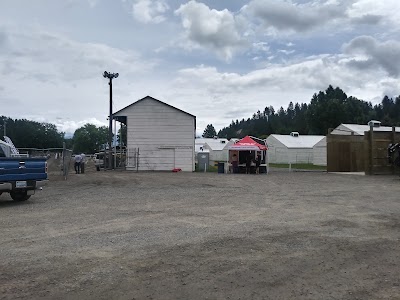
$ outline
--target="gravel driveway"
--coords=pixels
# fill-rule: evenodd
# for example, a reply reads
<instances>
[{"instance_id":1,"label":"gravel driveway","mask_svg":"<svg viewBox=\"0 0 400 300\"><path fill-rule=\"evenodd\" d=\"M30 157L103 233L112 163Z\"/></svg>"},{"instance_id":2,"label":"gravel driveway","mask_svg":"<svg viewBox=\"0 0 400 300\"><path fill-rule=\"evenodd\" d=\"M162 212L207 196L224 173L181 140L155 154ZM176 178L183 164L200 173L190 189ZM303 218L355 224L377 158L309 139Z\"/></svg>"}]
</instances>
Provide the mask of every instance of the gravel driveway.
<instances>
[{"instance_id":1,"label":"gravel driveway","mask_svg":"<svg viewBox=\"0 0 400 300\"><path fill-rule=\"evenodd\" d=\"M103 171L76 175L71 173L68 181L53 178L44 190L38 193L25 203L14 203L7 194L0 195L0 299L400 299L400 178L387 176L374 177L307 172L301 173L274 172L268 175L227 175L211 173L138 173Z\"/></svg>"}]
</instances>

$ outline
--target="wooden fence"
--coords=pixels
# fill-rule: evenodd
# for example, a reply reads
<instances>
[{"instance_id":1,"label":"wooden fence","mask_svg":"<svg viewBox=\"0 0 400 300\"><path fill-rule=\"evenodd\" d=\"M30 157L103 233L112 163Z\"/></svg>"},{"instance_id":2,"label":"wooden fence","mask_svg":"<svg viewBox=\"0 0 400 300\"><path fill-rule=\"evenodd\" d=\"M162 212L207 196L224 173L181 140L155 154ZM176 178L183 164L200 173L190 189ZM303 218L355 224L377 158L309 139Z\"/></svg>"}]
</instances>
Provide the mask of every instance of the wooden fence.
<instances>
[{"instance_id":1,"label":"wooden fence","mask_svg":"<svg viewBox=\"0 0 400 300\"><path fill-rule=\"evenodd\" d=\"M393 143L400 142L400 132L395 132L395 128L393 128L392 132L387 132L373 131L365 132L364 138L365 138L366 165L365 170L366 175L389 174L393 174L396 172L395 167L389 164L388 157L388 144Z\"/></svg>"},{"instance_id":2,"label":"wooden fence","mask_svg":"<svg viewBox=\"0 0 400 300\"><path fill-rule=\"evenodd\" d=\"M365 131L364 136L354 135L336 135L328 134L327 139L327 172L364 172L368 175L387 174L394 174L396 170L388 161L388 157L387 148L390 143L400 142L400 133L395 131L395 127L391 132L375 131Z\"/></svg>"},{"instance_id":3,"label":"wooden fence","mask_svg":"<svg viewBox=\"0 0 400 300\"><path fill-rule=\"evenodd\" d=\"M340 135L328 134L327 139L327 172L361 172L365 171L365 159L366 157L364 149L364 136L352 135Z\"/></svg>"}]
</instances>

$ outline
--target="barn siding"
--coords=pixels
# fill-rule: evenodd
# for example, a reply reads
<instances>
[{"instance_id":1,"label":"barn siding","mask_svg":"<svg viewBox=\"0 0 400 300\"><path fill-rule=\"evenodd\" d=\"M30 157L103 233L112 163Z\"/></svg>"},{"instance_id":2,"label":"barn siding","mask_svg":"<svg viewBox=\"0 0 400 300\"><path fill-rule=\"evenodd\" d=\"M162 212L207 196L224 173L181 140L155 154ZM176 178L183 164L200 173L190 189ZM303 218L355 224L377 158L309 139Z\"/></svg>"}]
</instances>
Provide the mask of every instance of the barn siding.
<instances>
[{"instance_id":1,"label":"barn siding","mask_svg":"<svg viewBox=\"0 0 400 300\"><path fill-rule=\"evenodd\" d=\"M170 171L175 167L180 168L184 171L194 171L194 149L195 127L195 118L185 113L150 98L146 98L114 115L127 117L127 143L128 148L139 148L139 170L152 171L159 171L163 170Z\"/></svg>"}]
</instances>

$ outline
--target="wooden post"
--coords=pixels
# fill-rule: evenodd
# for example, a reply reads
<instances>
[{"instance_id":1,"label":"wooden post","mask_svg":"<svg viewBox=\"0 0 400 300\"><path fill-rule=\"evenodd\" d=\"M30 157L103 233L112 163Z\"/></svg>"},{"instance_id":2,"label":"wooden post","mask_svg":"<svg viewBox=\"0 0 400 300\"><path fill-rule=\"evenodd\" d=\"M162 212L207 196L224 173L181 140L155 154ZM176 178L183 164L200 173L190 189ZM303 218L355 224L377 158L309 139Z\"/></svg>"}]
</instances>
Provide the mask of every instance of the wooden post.
<instances>
[{"instance_id":1,"label":"wooden post","mask_svg":"<svg viewBox=\"0 0 400 300\"><path fill-rule=\"evenodd\" d=\"M139 148L137 148L137 153L136 157L137 161L136 162L136 172L138 172L139 168ZM136 149L135 150L136 152Z\"/></svg>"},{"instance_id":2,"label":"wooden post","mask_svg":"<svg viewBox=\"0 0 400 300\"><path fill-rule=\"evenodd\" d=\"M370 174L368 175L373 175L374 170L373 163L374 163L373 156L373 126L372 124L370 125L369 140L370 138L369 143L369 172Z\"/></svg>"},{"instance_id":3,"label":"wooden post","mask_svg":"<svg viewBox=\"0 0 400 300\"><path fill-rule=\"evenodd\" d=\"M395 142L396 131L396 127L394 126L392 126L391 144L394 144ZM392 174L395 174L396 172L396 168L394 164L393 163L391 164Z\"/></svg>"},{"instance_id":4,"label":"wooden post","mask_svg":"<svg viewBox=\"0 0 400 300\"><path fill-rule=\"evenodd\" d=\"M63 162L63 175L65 181L67 179L67 175L66 158L66 144L67 143L63 142L63 150L62 154L63 158L62 156Z\"/></svg>"}]
</instances>

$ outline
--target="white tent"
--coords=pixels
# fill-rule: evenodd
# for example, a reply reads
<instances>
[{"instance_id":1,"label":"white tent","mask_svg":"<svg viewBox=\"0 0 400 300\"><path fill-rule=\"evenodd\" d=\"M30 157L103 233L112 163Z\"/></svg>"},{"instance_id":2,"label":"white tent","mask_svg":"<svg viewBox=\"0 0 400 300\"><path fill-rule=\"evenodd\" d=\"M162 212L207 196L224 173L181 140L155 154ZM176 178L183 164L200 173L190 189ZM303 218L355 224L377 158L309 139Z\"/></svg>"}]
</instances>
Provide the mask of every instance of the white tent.
<instances>
[{"instance_id":1,"label":"white tent","mask_svg":"<svg viewBox=\"0 0 400 300\"><path fill-rule=\"evenodd\" d=\"M268 153L269 155L269 163L282 163L286 164L291 163L307 163L314 164L314 154L320 157L326 157L326 136L306 135L300 135L296 132L293 132L289 135L285 135L273 134L268 137L266 141L269 149ZM318 148L314 148L317 144Z\"/></svg>"}]
</instances>

